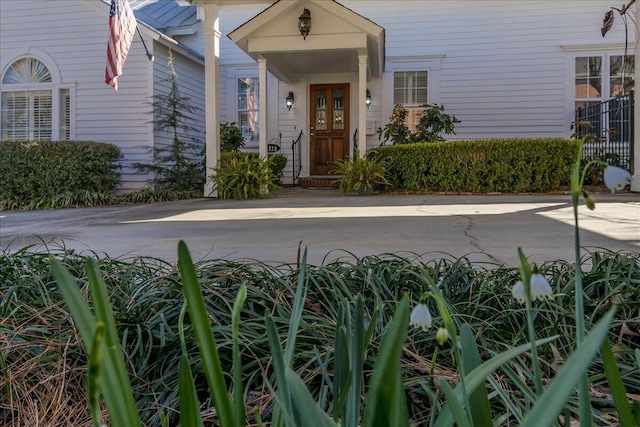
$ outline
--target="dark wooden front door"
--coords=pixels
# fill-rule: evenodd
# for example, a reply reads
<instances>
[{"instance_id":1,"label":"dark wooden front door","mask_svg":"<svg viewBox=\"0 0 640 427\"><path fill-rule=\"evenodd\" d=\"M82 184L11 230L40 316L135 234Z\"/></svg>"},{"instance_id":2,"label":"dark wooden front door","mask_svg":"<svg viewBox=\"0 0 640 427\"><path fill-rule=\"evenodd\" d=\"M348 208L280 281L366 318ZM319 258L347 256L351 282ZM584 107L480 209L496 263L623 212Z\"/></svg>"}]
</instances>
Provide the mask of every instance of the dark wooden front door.
<instances>
[{"instance_id":1,"label":"dark wooden front door","mask_svg":"<svg viewBox=\"0 0 640 427\"><path fill-rule=\"evenodd\" d=\"M335 168L334 161L346 158L349 154L349 84L320 84L311 86L310 91L311 98L310 119L310 151L311 175L326 175Z\"/></svg>"}]
</instances>

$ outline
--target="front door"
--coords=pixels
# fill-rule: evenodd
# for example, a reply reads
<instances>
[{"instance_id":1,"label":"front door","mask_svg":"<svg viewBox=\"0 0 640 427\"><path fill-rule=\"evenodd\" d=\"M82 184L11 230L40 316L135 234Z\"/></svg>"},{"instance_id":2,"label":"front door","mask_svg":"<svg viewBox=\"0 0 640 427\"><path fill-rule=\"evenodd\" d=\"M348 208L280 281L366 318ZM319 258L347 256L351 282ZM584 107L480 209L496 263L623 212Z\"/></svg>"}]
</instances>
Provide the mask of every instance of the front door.
<instances>
[{"instance_id":1,"label":"front door","mask_svg":"<svg viewBox=\"0 0 640 427\"><path fill-rule=\"evenodd\" d=\"M335 168L334 161L346 158L349 154L349 84L320 84L311 86L310 91L311 100L310 119L310 151L311 175L326 175Z\"/></svg>"}]
</instances>

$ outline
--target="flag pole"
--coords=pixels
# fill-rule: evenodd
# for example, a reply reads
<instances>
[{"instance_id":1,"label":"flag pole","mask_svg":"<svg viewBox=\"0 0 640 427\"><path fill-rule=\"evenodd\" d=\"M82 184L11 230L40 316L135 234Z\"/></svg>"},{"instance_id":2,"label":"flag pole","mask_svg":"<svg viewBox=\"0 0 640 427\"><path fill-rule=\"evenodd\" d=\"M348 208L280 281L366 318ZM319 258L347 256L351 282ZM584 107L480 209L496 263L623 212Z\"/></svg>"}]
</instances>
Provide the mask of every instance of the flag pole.
<instances>
[{"instance_id":1,"label":"flag pole","mask_svg":"<svg viewBox=\"0 0 640 427\"><path fill-rule=\"evenodd\" d=\"M136 26L136 29L142 42L144 48L149 61L154 61L154 57L149 51L147 48L146 44L139 29L139 26Z\"/></svg>"}]
</instances>

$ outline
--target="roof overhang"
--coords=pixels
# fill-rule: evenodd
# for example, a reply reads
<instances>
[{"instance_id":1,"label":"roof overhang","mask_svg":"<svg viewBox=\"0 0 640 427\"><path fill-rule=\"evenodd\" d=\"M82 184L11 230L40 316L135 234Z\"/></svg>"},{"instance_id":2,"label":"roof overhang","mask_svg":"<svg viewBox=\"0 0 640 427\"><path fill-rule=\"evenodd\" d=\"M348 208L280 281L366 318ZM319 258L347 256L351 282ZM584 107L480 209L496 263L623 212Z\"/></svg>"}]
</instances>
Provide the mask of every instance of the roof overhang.
<instances>
[{"instance_id":1,"label":"roof overhang","mask_svg":"<svg viewBox=\"0 0 640 427\"><path fill-rule=\"evenodd\" d=\"M367 78L381 76L384 66L384 28L334 1L320 0L287 0L276 2L259 14L231 32L228 37L245 52L255 60L263 58L267 61L267 69L276 77L287 82L295 82L302 76L312 74L358 72L359 56L367 56ZM298 18L306 7L311 13L312 22L310 34L304 40L298 29Z\"/></svg>"}]
</instances>

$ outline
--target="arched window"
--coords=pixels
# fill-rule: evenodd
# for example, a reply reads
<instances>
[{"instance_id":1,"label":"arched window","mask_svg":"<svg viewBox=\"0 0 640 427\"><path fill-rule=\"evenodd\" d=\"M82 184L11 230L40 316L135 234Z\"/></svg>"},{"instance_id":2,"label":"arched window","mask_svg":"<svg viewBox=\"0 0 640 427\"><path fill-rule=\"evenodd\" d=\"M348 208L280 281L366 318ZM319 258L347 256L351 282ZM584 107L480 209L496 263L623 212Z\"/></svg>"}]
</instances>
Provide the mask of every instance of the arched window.
<instances>
[{"instance_id":1,"label":"arched window","mask_svg":"<svg viewBox=\"0 0 640 427\"><path fill-rule=\"evenodd\" d=\"M5 74L2 81L3 84L13 84L46 83L52 81L50 72L44 64L38 60L33 58L23 58L13 63L9 68Z\"/></svg>"},{"instance_id":2,"label":"arched window","mask_svg":"<svg viewBox=\"0 0 640 427\"><path fill-rule=\"evenodd\" d=\"M54 87L51 73L44 63L34 58L27 57L16 60L6 71L2 77L1 112L0 139L7 140L50 140L54 135L53 123L54 111L53 93ZM64 89L60 91L60 133L57 128L55 134L61 139L68 139L69 109L69 91Z\"/></svg>"}]
</instances>

